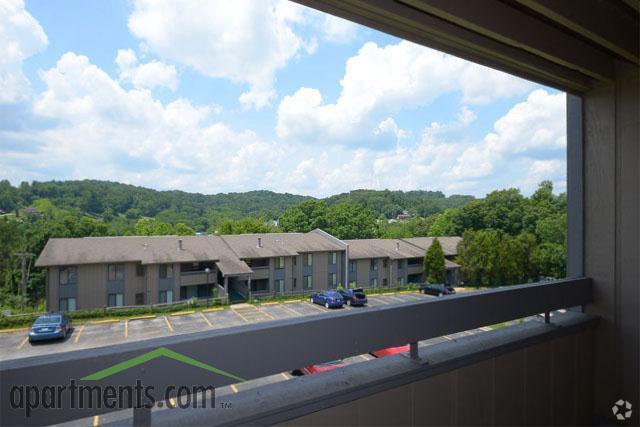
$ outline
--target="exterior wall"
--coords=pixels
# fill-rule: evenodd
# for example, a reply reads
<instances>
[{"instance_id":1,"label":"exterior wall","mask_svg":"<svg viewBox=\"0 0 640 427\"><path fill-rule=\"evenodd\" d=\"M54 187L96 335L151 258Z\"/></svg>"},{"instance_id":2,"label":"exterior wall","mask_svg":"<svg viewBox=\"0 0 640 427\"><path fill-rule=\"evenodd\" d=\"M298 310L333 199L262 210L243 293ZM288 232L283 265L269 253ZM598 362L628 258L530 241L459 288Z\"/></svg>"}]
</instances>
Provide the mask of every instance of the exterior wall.
<instances>
[{"instance_id":1,"label":"exterior wall","mask_svg":"<svg viewBox=\"0 0 640 427\"><path fill-rule=\"evenodd\" d=\"M366 426L373 425L439 426L454 425L592 425L592 408L594 384L593 371L593 354L594 348L593 331L589 330L502 354L443 373L363 397L278 424L284 426L317 426L340 425Z\"/></svg>"},{"instance_id":2,"label":"exterior wall","mask_svg":"<svg viewBox=\"0 0 640 427\"><path fill-rule=\"evenodd\" d=\"M640 375L640 305L640 243L638 237L640 233L640 111L638 94L640 87L638 67L616 63L616 83L600 84L583 96L583 192L584 244L583 275L593 279L594 302L586 307L586 311L602 317L596 333L595 356L595 381L598 386L595 391L595 412L598 416L596 423L607 423L612 403L620 398L633 402L634 410L629 425L638 424L640 419L634 403L640 401L638 382Z\"/></svg>"},{"instance_id":3,"label":"exterior wall","mask_svg":"<svg viewBox=\"0 0 640 427\"><path fill-rule=\"evenodd\" d=\"M379 280L379 285L388 287L392 285L391 279L392 261L388 258L378 258ZM386 267L384 266L386 262Z\"/></svg>"},{"instance_id":4,"label":"exterior wall","mask_svg":"<svg viewBox=\"0 0 640 427\"><path fill-rule=\"evenodd\" d=\"M275 292L275 280L284 279L284 292L300 291L304 290L304 277L310 274L313 278L313 289L318 290L328 289L329 285L328 281L329 273L336 273L336 284L344 284L344 280L345 268L344 264L345 256L344 252L337 251L337 261L335 265L329 265L329 254L332 252L312 252L313 257L312 266L305 266L304 263L305 254L294 256L285 256L285 269L276 269L277 256L269 259L269 266L264 268L256 268L251 276L252 281L263 279L267 279L269 283L269 292Z\"/></svg>"},{"instance_id":5,"label":"exterior wall","mask_svg":"<svg viewBox=\"0 0 640 427\"><path fill-rule=\"evenodd\" d=\"M148 273L148 268L145 268L145 275L140 277L136 276L136 271L137 263L128 263L125 267L125 275L124 298L124 305L135 305L135 295L138 293L143 293L144 297L144 304L146 304L147 299L146 292Z\"/></svg>"},{"instance_id":6,"label":"exterior wall","mask_svg":"<svg viewBox=\"0 0 640 427\"><path fill-rule=\"evenodd\" d=\"M313 252L313 275L314 289L319 290L328 289L328 252Z\"/></svg>"},{"instance_id":7,"label":"exterior wall","mask_svg":"<svg viewBox=\"0 0 640 427\"><path fill-rule=\"evenodd\" d=\"M407 285L407 262L406 258L401 260L390 260L390 286L395 286L400 283L400 279L403 279L403 283ZM402 262L402 267L404 267L400 269L398 268L399 262Z\"/></svg>"},{"instance_id":8,"label":"exterior wall","mask_svg":"<svg viewBox=\"0 0 640 427\"><path fill-rule=\"evenodd\" d=\"M356 270L357 278L356 283L358 287L370 287L370 259L356 259Z\"/></svg>"},{"instance_id":9,"label":"exterior wall","mask_svg":"<svg viewBox=\"0 0 640 427\"><path fill-rule=\"evenodd\" d=\"M147 293L145 301L148 304L154 304L158 303L159 299L159 264L153 264L151 265L147 265L146 279L147 285Z\"/></svg>"},{"instance_id":10,"label":"exterior wall","mask_svg":"<svg viewBox=\"0 0 640 427\"><path fill-rule=\"evenodd\" d=\"M87 265L82 265L78 266L78 290L77 309L88 309L104 307L107 303L107 281L108 275L107 264L91 264ZM127 277L125 267L125 278Z\"/></svg>"},{"instance_id":11,"label":"exterior wall","mask_svg":"<svg viewBox=\"0 0 640 427\"><path fill-rule=\"evenodd\" d=\"M59 272L58 267L49 267L47 277L47 307L49 311L57 311L59 308Z\"/></svg>"}]
</instances>

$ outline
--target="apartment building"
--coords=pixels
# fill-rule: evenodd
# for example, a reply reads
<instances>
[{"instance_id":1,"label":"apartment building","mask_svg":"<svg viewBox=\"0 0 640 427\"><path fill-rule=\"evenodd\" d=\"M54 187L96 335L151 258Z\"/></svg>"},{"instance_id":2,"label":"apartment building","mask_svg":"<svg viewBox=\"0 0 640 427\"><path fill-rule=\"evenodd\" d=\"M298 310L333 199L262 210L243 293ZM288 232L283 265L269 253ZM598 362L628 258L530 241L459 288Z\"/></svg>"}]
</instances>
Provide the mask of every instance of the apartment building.
<instances>
[{"instance_id":1,"label":"apartment building","mask_svg":"<svg viewBox=\"0 0 640 427\"><path fill-rule=\"evenodd\" d=\"M354 283L363 287L381 287L423 281L422 259L431 238L401 239L375 239L342 241L321 230L314 230L307 233L272 233L262 234L182 236L140 236L61 238L50 239L36 262L36 266L47 268L46 298L49 310L69 310L165 303L194 298L211 297L216 289L219 295L228 295L231 300L246 299L252 294L337 288L341 284ZM441 238L447 257L454 256L458 238ZM457 265L446 259L448 270L457 270ZM456 283L456 276L452 275L450 283Z\"/></svg>"},{"instance_id":2,"label":"apartment building","mask_svg":"<svg viewBox=\"0 0 640 427\"><path fill-rule=\"evenodd\" d=\"M381 287L403 285L410 283L423 283L425 279L423 261L426 251L434 240L430 236L404 239L376 239L344 240L349 247L348 280L360 287ZM457 253L457 245L461 237L438 237L445 253L446 283L456 286L460 280L459 270L460 266L451 260Z\"/></svg>"},{"instance_id":3,"label":"apartment building","mask_svg":"<svg viewBox=\"0 0 640 427\"><path fill-rule=\"evenodd\" d=\"M222 237L236 255L252 269L252 274L247 278L233 278L230 292L239 294L245 298L250 292L255 293L274 291L285 292L314 289L336 288L338 284L346 283L344 267L346 254L346 245L338 239L321 230L314 230L308 233L280 233L228 235Z\"/></svg>"},{"instance_id":4,"label":"apartment building","mask_svg":"<svg viewBox=\"0 0 640 427\"><path fill-rule=\"evenodd\" d=\"M215 286L224 292L222 285L229 277L241 277L250 275L253 271L236 256L220 236L133 236L70 238L54 238L49 240L36 262L35 266L47 268L46 300L49 310L68 310L100 308L106 306L126 306L148 304L169 303L182 299L212 295Z\"/></svg>"}]
</instances>

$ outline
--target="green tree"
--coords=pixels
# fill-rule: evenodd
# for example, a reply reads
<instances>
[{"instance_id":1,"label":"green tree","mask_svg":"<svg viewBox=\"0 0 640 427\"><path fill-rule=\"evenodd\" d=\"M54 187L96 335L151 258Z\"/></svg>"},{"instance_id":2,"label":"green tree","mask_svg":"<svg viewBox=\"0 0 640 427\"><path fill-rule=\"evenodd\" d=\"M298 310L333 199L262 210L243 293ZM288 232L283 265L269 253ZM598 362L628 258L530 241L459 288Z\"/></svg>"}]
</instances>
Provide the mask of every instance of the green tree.
<instances>
[{"instance_id":1,"label":"green tree","mask_svg":"<svg viewBox=\"0 0 640 427\"><path fill-rule=\"evenodd\" d=\"M284 232L308 232L317 228L326 229L327 225L327 206L325 202L316 200L308 200L289 208L282 214L279 221L279 225Z\"/></svg>"},{"instance_id":2,"label":"green tree","mask_svg":"<svg viewBox=\"0 0 640 427\"><path fill-rule=\"evenodd\" d=\"M216 234L223 235L233 234L262 233L277 232L278 230L275 226L271 225L261 218L246 217L238 220L230 219L228 218L221 221L212 229L210 231Z\"/></svg>"},{"instance_id":3,"label":"green tree","mask_svg":"<svg viewBox=\"0 0 640 427\"><path fill-rule=\"evenodd\" d=\"M154 218L143 218L136 222L134 227L134 231L136 235L145 235L149 236L154 235L169 235L174 234L175 231L172 225L161 221Z\"/></svg>"},{"instance_id":4,"label":"green tree","mask_svg":"<svg viewBox=\"0 0 640 427\"><path fill-rule=\"evenodd\" d=\"M449 209L441 213L436 214L433 216L432 223L429 229L428 234L430 236L448 236L455 235L456 231L455 227L453 223L453 216L454 210Z\"/></svg>"},{"instance_id":5,"label":"green tree","mask_svg":"<svg viewBox=\"0 0 640 427\"><path fill-rule=\"evenodd\" d=\"M541 276L548 276L556 278L561 278L566 276L566 249L563 245L552 243L542 243L534 249L533 258L535 263L538 267Z\"/></svg>"},{"instance_id":6,"label":"green tree","mask_svg":"<svg viewBox=\"0 0 640 427\"><path fill-rule=\"evenodd\" d=\"M189 235L195 235L195 231L190 227L186 225L183 223L177 223L174 228L174 234L182 236Z\"/></svg>"},{"instance_id":7,"label":"green tree","mask_svg":"<svg viewBox=\"0 0 640 427\"><path fill-rule=\"evenodd\" d=\"M432 243L427 250L424 257L424 268L427 281L431 283L444 283L445 279L445 261L444 252L438 239L434 238Z\"/></svg>"},{"instance_id":8,"label":"green tree","mask_svg":"<svg viewBox=\"0 0 640 427\"><path fill-rule=\"evenodd\" d=\"M363 239L375 237L377 232L377 223L375 214L369 209L357 203L342 203L329 207L326 214L326 226L325 231L340 239Z\"/></svg>"}]
</instances>

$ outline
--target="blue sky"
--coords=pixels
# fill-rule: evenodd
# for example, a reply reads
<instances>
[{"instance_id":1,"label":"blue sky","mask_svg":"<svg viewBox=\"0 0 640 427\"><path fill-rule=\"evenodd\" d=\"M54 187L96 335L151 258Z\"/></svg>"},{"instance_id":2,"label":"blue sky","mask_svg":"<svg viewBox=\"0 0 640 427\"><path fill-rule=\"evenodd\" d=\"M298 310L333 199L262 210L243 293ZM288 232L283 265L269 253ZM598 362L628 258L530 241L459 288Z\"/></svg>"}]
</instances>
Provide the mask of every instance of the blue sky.
<instances>
[{"instance_id":1,"label":"blue sky","mask_svg":"<svg viewBox=\"0 0 640 427\"><path fill-rule=\"evenodd\" d=\"M530 194L540 180L551 179L558 191L565 191L565 99L562 93L282 0L254 1L206 1L136 0L101 2L49 0L2 0L0 10L0 99L0 177L16 184L22 181L58 179L105 179L156 188L212 193L261 189L324 196L358 188L425 189L482 196L490 190L515 186Z\"/></svg>"}]
</instances>

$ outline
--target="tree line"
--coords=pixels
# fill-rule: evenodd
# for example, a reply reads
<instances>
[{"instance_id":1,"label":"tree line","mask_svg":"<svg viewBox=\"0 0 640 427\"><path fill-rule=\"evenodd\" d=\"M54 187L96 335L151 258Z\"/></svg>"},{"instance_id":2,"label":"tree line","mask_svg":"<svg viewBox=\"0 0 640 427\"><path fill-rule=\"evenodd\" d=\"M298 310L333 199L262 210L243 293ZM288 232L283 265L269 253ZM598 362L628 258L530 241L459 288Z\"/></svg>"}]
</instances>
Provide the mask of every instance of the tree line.
<instances>
[{"instance_id":1,"label":"tree line","mask_svg":"<svg viewBox=\"0 0 640 427\"><path fill-rule=\"evenodd\" d=\"M13 187L6 181L0 181L0 208L6 212L0 219L0 307L16 307L20 278L19 261L14 254L20 252L39 254L50 237L112 236L119 235L186 235L204 232L219 234L282 232L304 232L320 228L342 239L459 235L463 237L456 262L461 264L464 284L482 286L494 286L535 280L542 276L564 277L566 253L566 198L565 194L555 195L550 182L543 182L532 196L525 198L517 189L495 190L482 199L443 197L437 192L416 192L405 200L402 192L359 190L323 200L305 197L266 192L265 209L273 211L267 215L254 206L244 206L205 220L192 220L190 216L169 216L166 209L197 216L202 206L198 203L191 207L189 199L178 200L180 192L158 192L142 189L159 196L161 201L136 200L139 187L96 181L72 181L68 190L63 183L37 183ZM407 210L407 200L420 199L432 198L442 204L433 213L421 217L414 209L415 218L390 224L386 214L395 215L398 209ZM27 288L34 304L44 297L45 271L32 268ZM263 192L237 193L222 209L247 202ZM117 199L127 197L119 190L130 190L135 202L118 205ZM25 206L35 207L41 214L25 214ZM98 189L104 187L111 190L97 198ZM385 204L384 200L393 200L400 208ZM93 190L97 196L91 196L91 183L99 183ZM98 213L95 203L102 204L102 214ZM168 204L164 196L178 198ZM376 202L363 202L370 195ZM194 200L209 196L193 195Z\"/></svg>"}]
</instances>

